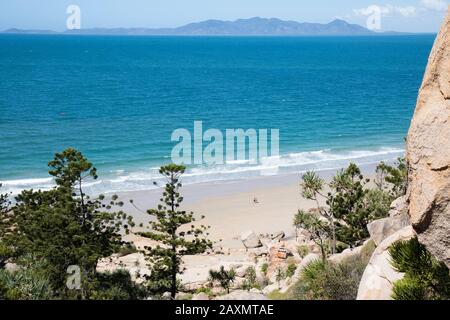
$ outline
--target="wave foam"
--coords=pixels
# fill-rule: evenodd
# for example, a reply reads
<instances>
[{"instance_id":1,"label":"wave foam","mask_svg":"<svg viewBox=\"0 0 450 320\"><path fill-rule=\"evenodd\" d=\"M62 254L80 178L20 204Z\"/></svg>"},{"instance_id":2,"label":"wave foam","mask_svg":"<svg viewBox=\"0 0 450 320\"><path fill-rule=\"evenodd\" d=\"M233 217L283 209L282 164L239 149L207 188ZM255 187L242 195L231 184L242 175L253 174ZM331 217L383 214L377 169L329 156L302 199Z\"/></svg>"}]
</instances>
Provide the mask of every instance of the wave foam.
<instances>
[{"instance_id":1,"label":"wave foam","mask_svg":"<svg viewBox=\"0 0 450 320\"><path fill-rule=\"evenodd\" d=\"M286 154L279 156L263 158L257 165L245 160L235 160L222 165L196 167L188 168L183 178L184 183L188 184L217 181L243 179L265 175L271 175L303 172L309 170L328 170L337 169L347 166L350 161L360 165L373 164L383 161L391 161L404 154L404 150L396 148L381 148L377 150L358 150L343 152L334 152L329 149ZM148 169L132 171L122 170L114 170L100 180L93 181L84 185L87 193L94 194L127 191L147 190L156 188L154 182L162 182L158 167L152 167ZM3 189L17 195L22 189L37 189L48 190L54 186L53 178L37 178L35 179L22 179L2 181Z\"/></svg>"}]
</instances>

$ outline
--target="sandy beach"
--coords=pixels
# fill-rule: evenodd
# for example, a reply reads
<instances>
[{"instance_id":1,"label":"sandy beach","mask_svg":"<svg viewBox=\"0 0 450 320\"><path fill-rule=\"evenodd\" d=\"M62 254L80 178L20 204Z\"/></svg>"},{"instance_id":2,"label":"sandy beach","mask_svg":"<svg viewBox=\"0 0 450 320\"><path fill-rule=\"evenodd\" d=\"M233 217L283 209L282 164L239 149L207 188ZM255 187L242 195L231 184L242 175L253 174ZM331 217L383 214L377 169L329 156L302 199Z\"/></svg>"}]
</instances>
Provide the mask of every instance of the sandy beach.
<instances>
[{"instance_id":1,"label":"sandy beach","mask_svg":"<svg viewBox=\"0 0 450 320\"><path fill-rule=\"evenodd\" d=\"M303 199L300 192L301 173L295 174L271 176L242 180L186 185L181 190L184 197L183 210L193 211L197 217L204 215L205 219L201 221L202 224L211 226L210 233L210 238L215 241L222 240L221 245L227 248L234 249L242 248L242 244L239 238L242 233L251 230L259 234L272 233L283 230L287 236L294 235L295 230L292 225L292 221L295 214L299 209L308 209L314 206L314 202ZM122 193L118 195L125 203L124 210L133 215L137 226L142 222L145 227L150 218L144 211L157 206L162 190L151 190ZM317 172L324 180L329 181L338 170L334 169ZM370 178L374 176L375 165L360 166L365 176ZM133 199L134 207L129 203L129 199Z\"/></svg>"}]
</instances>

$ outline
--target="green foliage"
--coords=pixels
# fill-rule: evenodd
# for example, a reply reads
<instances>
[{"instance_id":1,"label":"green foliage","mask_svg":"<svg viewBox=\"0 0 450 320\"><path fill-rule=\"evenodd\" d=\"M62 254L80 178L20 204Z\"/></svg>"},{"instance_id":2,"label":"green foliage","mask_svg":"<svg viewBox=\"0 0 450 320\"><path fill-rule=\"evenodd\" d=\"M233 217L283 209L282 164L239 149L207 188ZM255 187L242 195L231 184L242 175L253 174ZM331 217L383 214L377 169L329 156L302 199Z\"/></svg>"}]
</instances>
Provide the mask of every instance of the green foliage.
<instances>
[{"instance_id":1,"label":"green foliage","mask_svg":"<svg viewBox=\"0 0 450 320\"><path fill-rule=\"evenodd\" d=\"M180 178L185 171L185 167L180 165L171 164L160 168L160 174L166 179L166 183L160 205L155 209L151 209L147 211L149 215L156 219L150 223L151 231L141 233L142 236L149 238L158 242L160 245L151 248L147 247L143 252L150 263L151 274L148 278L148 285L150 290L156 294L161 294L167 291L171 293L172 300L174 299L178 290L177 279L177 275L183 272L181 265L181 260L182 256L200 254L212 247L212 242L205 238L205 234L208 227L203 225L197 226L191 223L195 222L194 213L184 211L179 209L183 199L179 191L182 186ZM191 224L187 231L180 228Z\"/></svg>"},{"instance_id":2,"label":"green foliage","mask_svg":"<svg viewBox=\"0 0 450 320\"><path fill-rule=\"evenodd\" d=\"M269 267L268 263L263 263L261 267L261 272L264 273L262 274L266 276L268 271L268 267Z\"/></svg>"},{"instance_id":3,"label":"green foliage","mask_svg":"<svg viewBox=\"0 0 450 320\"><path fill-rule=\"evenodd\" d=\"M215 296L214 295L214 294L211 288L209 287L200 287L202 288L198 288L195 292L197 294L203 293L207 295L209 297Z\"/></svg>"},{"instance_id":4,"label":"green foliage","mask_svg":"<svg viewBox=\"0 0 450 320\"><path fill-rule=\"evenodd\" d=\"M111 273L110 272L104 273L97 273L95 279L89 284L90 288L90 299L99 300L136 300L145 298L148 294L145 287L132 281L131 277L128 271L124 270L118 270Z\"/></svg>"},{"instance_id":5,"label":"green foliage","mask_svg":"<svg viewBox=\"0 0 450 320\"><path fill-rule=\"evenodd\" d=\"M116 251L117 256L121 257L126 256L131 254L136 253L139 251L134 244L130 243L125 243L119 248L117 252Z\"/></svg>"},{"instance_id":6,"label":"green foliage","mask_svg":"<svg viewBox=\"0 0 450 320\"><path fill-rule=\"evenodd\" d=\"M307 172L302 178L302 197L316 202L316 209L312 212L300 212L294 219L294 226L304 228L311 232L316 243L321 247L323 253L326 243L325 239L331 239L331 253L337 252L337 242L339 241L351 247L360 246L369 235L366 225L372 221L387 216L392 197L381 190L371 190L366 187L369 180L364 178L359 168L354 164L350 164L347 168L339 171L328 185L329 191L326 195L324 191L326 183L313 172ZM326 207L320 204L325 201ZM317 230L321 230L319 235Z\"/></svg>"},{"instance_id":7,"label":"green foliage","mask_svg":"<svg viewBox=\"0 0 450 320\"><path fill-rule=\"evenodd\" d=\"M72 148L68 148L61 153L56 153L54 159L48 163L48 167L52 168L49 172L50 175L55 177L55 181L57 185L72 189L76 188L81 190L81 185L83 180L89 177L97 180L97 171L89 161L78 151ZM83 196L83 192L79 190L81 196Z\"/></svg>"},{"instance_id":8,"label":"green foliage","mask_svg":"<svg viewBox=\"0 0 450 320\"><path fill-rule=\"evenodd\" d=\"M312 262L302 271L300 280L288 291L287 295L289 299L298 300L353 300L356 298L360 280L373 252L375 249L375 244L371 241L364 246L360 254L347 259L338 264L333 263L328 261L318 260Z\"/></svg>"},{"instance_id":9,"label":"green foliage","mask_svg":"<svg viewBox=\"0 0 450 320\"><path fill-rule=\"evenodd\" d=\"M314 211L306 212L300 209L294 218L294 226L297 228L301 228L305 229L309 231L312 237L312 239L319 247L321 249L322 259L325 260L327 255L327 248L328 240L332 233L330 223L325 219L318 216Z\"/></svg>"},{"instance_id":10,"label":"green foliage","mask_svg":"<svg viewBox=\"0 0 450 320\"><path fill-rule=\"evenodd\" d=\"M55 294L59 297L70 297L74 294L66 287L67 268L72 265L78 265L82 271L82 288L77 295L81 298L86 299L90 297L89 284L95 280L97 263L100 258L109 256L120 248L122 244L120 232L122 228L128 231L128 226L133 224L131 218L121 211L113 212L107 209L100 199L91 199L85 195L82 188L84 179L88 177L96 179L96 171L88 161L77 151L73 149L68 149L61 153L56 154L54 160L49 163L51 175L55 177L57 185L54 189L47 191L26 190L16 197L16 205L11 209L14 213L7 222L8 233L2 238L2 243L12 250L16 262L21 263L20 256L31 254L44 262L43 269L48 277Z\"/></svg>"},{"instance_id":11,"label":"green foliage","mask_svg":"<svg viewBox=\"0 0 450 320\"><path fill-rule=\"evenodd\" d=\"M363 200L363 208L368 216L370 221L380 219L386 217L389 211L391 203L395 199L387 193L383 191L376 189L368 189Z\"/></svg>"},{"instance_id":12,"label":"green foliage","mask_svg":"<svg viewBox=\"0 0 450 320\"><path fill-rule=\"evenodd\" d=\"M290 263L287 268L286 271L286 277L290 278L291 277L294 275L297 268L296 264L294 263Z\"/></svg>"},{"instance_id":13,"label":"green foliage","mask_svg":"<svg viewBox=\"0 0 450 320\"><path fill-rule=\"evenodd\" d=\"M12 272L5 270L0 270L0 300L46 300L53 299L54 296L50 281L45 271L45 262L30 255L26 255L20 259L22 267L19 270Z\"/></svg>"},{"instance_id":14,"label":"green foliage","mask_svg":"<svg viewBox=\"0 0 450 320\"><path fill-rule=\"evenodd\" d=\"M397 300L450 300L450 274L449 270L444 263L437 261L420 242L416 238L406 241L400 241L393 244L389 249L392 260L392 265L396 270L405 274L404 278L394 283L393 294L393 298Z\"/></svg>"},{"instance_id":15,"label":"green foliage","mask_svg":"<svg viewBox=\"0 0 450 320\"><path fill-rule=\"evenodd\" d=\"M304 279L307 290L307 296L313 299L334 300L350 300L355 298L356 294L356 289L358 285L358 279L351 277L352 271L345 265L336 265L329 262L317 261L318 262L313 262L304 269L302 277Z\"/></svg>"},{"instance_id":16,"label":"green foliage","mask_svg":"<svg viewBox=\"0 0 450 320\"><path fill-rule=\"evenodd\" d=\"M9 211L9 207L11 203L9 199L9 195L7 194L1 194L0 192L0 213L6 213ZM0 182L0 188L2 188L2 184Z\"/></svg>"},{"instance_id":17,"label":"green foliage","mask_svg":"<svg viewBox=\"0 0 450 320\"><path fill-rule=\"evenodd\" d=\"M281 268L279 268L276 270L275 279L279 285L282 280L286 279L286 272Z\"/></svg>"},{"instance_id":18,"label":"green foliage","mask_svg":"<svg viewBox=\"0 0 450 320\"><path fill-rule=\"evenodd\" d=\"M252 289L253 288L258 288L259 286L257 279L256 271L254 267L248 267L245 272L245 279L243 285L243 289L248 291Z\"/></svg>"},{"instance_id":19,"label":"green foliage","mask_svg":"<svg viewBox=\"0 0 450 320\"><path fill-rule=\"evenodd\" d=\"M318 176L314 171L307 171L302 177L302 196L306 199L313 200L317 201L319 199L317 197L319 194L320 196L325 184L325 181Z\"/></svg>"},{"instance_id":20,"label":"green foliage","mask_svg":"<svg viewBox=\"0 0 450 320\"><path fill-rule=\"evenodd\" d=\"M377 177L376 184L380 190L387 190L394 199L402 196L406 194L407 184L407 172L408 170L406 160L403 158L398 158L395 166L391 166L386 164L382 162L376 167Z\"/></svg>"},{"instance_id":21,"label":"green foliage","mask_svg":"<svg viewBox=\"0 0 450 320\"><path fill-rule=\"evenodd\" d=\"M303 258L307 256L309 254L310 250L308 246L306 245L299 245L297 248L297 252L300 257Z\"/></svg>"},{"instance_id":22,"label":"green foliage","mask_svg":"<svg viewBox=\"0 0 450 320\"><path fill-rule=\"evenodd\" d=\"M311 262L303 271L301 279L294 287L291 294L295 299L308 300L352 300L356 298L357 290L359 283L360 277L354 273L348 265L337 265L326 261L319 260Z\"/></svg>"},{"instance_id":23,"label":"green foliage","mask_svg":"<svg viewBox=\"0 0 450 320\"><path fill-rule=\"evenodd\" d=\"M11 255L12 251L4 242L5 235L9 232L10 225L9 223L10 217L9 208L11 203L9 199L8 194L0 194L0 269L4 268L5 264L7 260ZM0 182L0 188L3 186Z\"/></svg>"},{"instance_id":24,"label":"green foliage","mask_svg":"<svg viewBox=\"0 0 450 320\"><path fill-rule=\"evenodd\" d=\"M364 187L367 182L364 178L359 168L355 164L350 164L348 168L337 173L330 185L334 191L334 194L329 195L327 201L333 216L336 220L336 235L337 239L352 246L359 246L363 241L369 237L367 225L372 219L371 212L365 209L365 197L368 191Z\"/></svg>"},{"instance_id":25,"label":"green foliage","mask_svg":"<svg viewBox=\"0 0 450 320\"><path fill-rule=\"evenodd\" d=\"M221 266L219 271L211 270L209 272L209 280L213 283L218 282L223 289L225 289L229 294L231 284L235 281L236 274L234 270L235 269L225 270L224 266Z\"/></svg>"}]
</instances>

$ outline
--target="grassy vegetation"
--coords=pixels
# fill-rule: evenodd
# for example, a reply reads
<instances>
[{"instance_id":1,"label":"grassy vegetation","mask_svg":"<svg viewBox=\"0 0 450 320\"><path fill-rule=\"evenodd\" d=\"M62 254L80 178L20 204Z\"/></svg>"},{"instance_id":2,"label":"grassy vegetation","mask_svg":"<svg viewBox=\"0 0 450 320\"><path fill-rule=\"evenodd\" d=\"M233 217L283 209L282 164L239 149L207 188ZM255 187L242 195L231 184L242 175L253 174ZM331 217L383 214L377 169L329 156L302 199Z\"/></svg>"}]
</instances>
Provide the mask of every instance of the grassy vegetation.
<instances>
[{"instance_id":1,"label":"grassy vegetation","mask_svg":"<svg viewBox=\"0 0 450 320\"><path fill-rule=\"evenodd\" d=\"M375 248L374 242L370 241L363 248L360 254L348 258L339 263L334 263L329 261L317 260L312 262L302 271L300 280L286 293L285 298L296 300L352 300L356 298L358 287L363 273Z\"/></svg>"}]
</instances>

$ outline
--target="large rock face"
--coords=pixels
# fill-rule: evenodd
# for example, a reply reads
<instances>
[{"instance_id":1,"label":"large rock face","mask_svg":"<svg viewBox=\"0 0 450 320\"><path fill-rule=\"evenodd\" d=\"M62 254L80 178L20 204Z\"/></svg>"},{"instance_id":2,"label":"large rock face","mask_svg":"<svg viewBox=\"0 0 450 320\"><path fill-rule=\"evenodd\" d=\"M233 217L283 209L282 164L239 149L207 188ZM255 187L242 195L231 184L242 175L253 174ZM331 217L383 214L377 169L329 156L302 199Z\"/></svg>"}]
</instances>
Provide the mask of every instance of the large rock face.
<instances>
[{"instance_id":1,"label":"large rock face","mask_svg":"<svg viewBox=\"0 0 450 320\"><path fill-rule=\"evenodd\" d=\"M402 214L373 221L367 225L368 230L371 238L377 246L385 239L399 230L409 225L410 225L409 219L407 213L402 213Z\"/></svg>"},{"instance_id":2,"label":"large rock face","mask_svg":"<svg viewBox=\"0 0 450 320\"><path fill-rule=\"evenodd\" d=\"M391 300L393 283L403 278L403 274L396 271L392 266L389 252L389 248L394 242L409 240L415 236L415 232L411 226L407 226L391 235L382 241L373 253L369 263L364 272L360 282L357 296L357 300Z\"/></svg>"},{"instance_id":3,"label":"large rock face","mask_svg":"<svg viewBox=\"0 0 450 320\"><path fill-rule=\"evenodd\" d=\"M407 159L410 167L408 176L409 182L408 189L409 211L411 222L418 234L419 239L435 257L443 261L450 267L450 11L449 11L432 50L419 95L415 112L407 138Z\"/></svg>"},{"instance_id":4,"label":"large rock face","mask_svg":"<svg viewBox=\"0 0 450 320\"><path fill-rule=\"evenodd\" d=\"M247 231L241 235L241 240L245 247L246 248L258 248L262 246L262 244L258 235L257 235L252 231Z\"/></svg>"}]
</instances>

